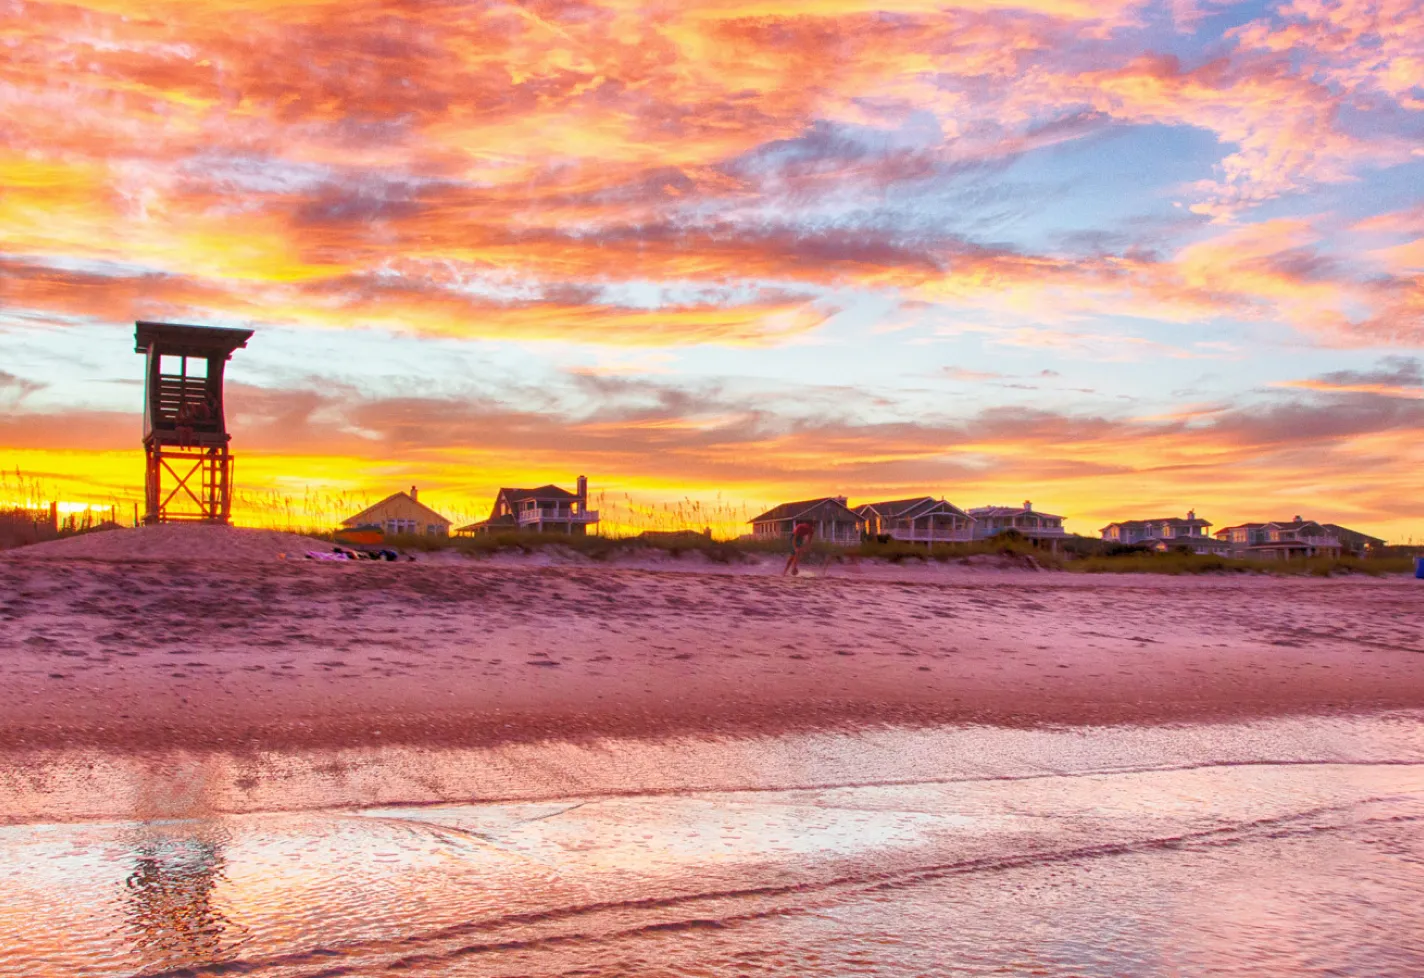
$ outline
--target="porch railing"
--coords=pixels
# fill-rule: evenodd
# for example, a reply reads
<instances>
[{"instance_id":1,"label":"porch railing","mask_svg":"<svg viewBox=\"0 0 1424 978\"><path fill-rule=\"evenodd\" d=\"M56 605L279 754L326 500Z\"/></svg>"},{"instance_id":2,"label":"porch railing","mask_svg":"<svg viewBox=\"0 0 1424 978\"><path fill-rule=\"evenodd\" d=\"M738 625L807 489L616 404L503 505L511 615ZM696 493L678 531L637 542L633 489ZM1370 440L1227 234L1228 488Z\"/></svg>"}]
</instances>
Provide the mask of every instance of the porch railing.
<instances>
[{"instance_id":1,"label":"porch railing","mask_svg":"<svg viewBox=\"0 0 1424 978\"><path fill-rule=\"evenodd\" d=\"M574 523L589 524L599 522L599 511L593 510L576 513L565 511L535 510L524 510L517 514L518 521L521 526L525 526L541 522Z\"/></svg>"},{"instance_id":2,"label":"porch railing","mask_svg":"<svg viewBox=\"0 0 1424 978\"><path fill-rule=\"evenodd\" d=\"M914 529L892 528L885 531L886 535L897 541L933 543L968 542L973 539L973 532L971 528L956 529L932 529L918 528Z\"/></svg>"}]
</instances>

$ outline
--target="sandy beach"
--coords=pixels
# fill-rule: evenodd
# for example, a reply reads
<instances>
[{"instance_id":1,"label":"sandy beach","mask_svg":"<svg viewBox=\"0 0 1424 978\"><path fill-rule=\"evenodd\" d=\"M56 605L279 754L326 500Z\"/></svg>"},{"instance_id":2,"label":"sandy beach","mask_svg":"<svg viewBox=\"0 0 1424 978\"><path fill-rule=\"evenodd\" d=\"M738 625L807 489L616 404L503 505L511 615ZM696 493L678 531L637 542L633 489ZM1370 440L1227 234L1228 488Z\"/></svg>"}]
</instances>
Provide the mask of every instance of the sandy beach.
<instances>
[{"instance_id":1,"label":"sandy beach","mask_svg":"<svg viewBox=\"0 0 1424 978\"><path fill-rule=\"evenodd\" d=\"M1005 725L1164 723L1424 707L1424 620L1419 583L1411 579L1105 576L963 568L871 568L787 580L768 568L652 570L532 565L518 560L337 564L275 559L185 560L28 559L20 552L0 562L0 658L7 694L0 706L0 745L234 748L375 743L480 744L508 740L684 733L756 734L829 726L977 722Z\"/></svg>"},{"instance_id":2,"label":"sandy beach","mask_svg":"<svg viewBox=\"0 0 1424 978\"><path fill-rule=\"evenodd\" d=\"M0 976L418 975L427 978L512 978L516 975L774 976L1080 974L1376 975L1418 973L1424 812L1424 592L1414 579L1104 576L1026 570L1010 561L815 566L802 578L782 578L773 556L720 565L687 556L598 565L558 551L478 560L447 554L405 562L326 562L290 556L315 543L281 534L167 532L94 535L0 557L0 948Z\"/></svg>"}]
</instances>

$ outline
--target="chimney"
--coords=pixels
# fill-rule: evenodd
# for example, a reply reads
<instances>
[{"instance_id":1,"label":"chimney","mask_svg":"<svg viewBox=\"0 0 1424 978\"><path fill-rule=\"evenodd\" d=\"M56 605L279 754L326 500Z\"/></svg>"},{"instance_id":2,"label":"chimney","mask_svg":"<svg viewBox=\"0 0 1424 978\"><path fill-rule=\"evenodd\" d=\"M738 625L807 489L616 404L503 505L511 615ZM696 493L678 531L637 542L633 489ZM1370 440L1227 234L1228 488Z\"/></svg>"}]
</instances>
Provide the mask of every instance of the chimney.
<instances>
[{"instance_id":1,"label":"chimney","mask_svg":"<svg viewBox=\"0 0 1424 978\"><path fill-rule=\"evenodd\" d=\"M1299 514L1294 517L1294 522L1298 524L1299 523L1303 522L1302 518Z\"/></svg>"},{"instance_id":2,"label":"chimney","mask_svg":"<svg viewBox=\"0 0 1424 978\"><path fill-rule=\"evenodd\" d=\"M417 487L413 486L410 488L409 495L413 501L418 501L418 491Z\"/></svg>"},{"instance_id":3,"label":"chimney","mask_svg":"<svg viewBox=\"0 0 1424 978\"><path fill-rule=\"evenodd\" d=\"M1026 512L1032 512L1032 506L1031 501L1025 500L1023 508Z\"/></svg>"},{"instance_id":4,"label":"chimney","mask_svg":"<svg viewBox=\"0 0 1424 978\"><path fill-rule=\"evenodd\" d=\"M579 502L581 511L586 507L587 499L587 478L583 475L578 475L576 482L576 495Z\"/></svg>"}]
</instances>

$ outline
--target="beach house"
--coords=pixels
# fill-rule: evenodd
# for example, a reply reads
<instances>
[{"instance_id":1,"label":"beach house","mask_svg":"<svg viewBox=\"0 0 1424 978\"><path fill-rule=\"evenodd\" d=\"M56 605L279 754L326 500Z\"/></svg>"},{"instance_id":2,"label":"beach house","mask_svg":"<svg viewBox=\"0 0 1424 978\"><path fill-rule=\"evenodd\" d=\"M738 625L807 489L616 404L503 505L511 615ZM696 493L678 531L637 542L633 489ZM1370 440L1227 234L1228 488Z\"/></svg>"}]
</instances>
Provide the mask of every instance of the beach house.
<instances>
[{"instance_id":1,"label":"beach house","mask_svg":"<svg viewBox=\"0 0 1424 978\"><path fill-rule=\"evenodd\" d=\"M854 511L865 520L865 532L872 536L900 541L931 544L969 541L973 539L974 518L964 511L942 499L925 496L906 499L872 503L856 506Z\"/></svg>"},{"instance_id":2,"label":"beach house","mask_svg":"<svg viewBox=\"0 0 1424 978\"><path fill-rule=\"evenodd\" d=\"M397 492L355 515L341 522L341 527L348 529L364 526L379 526L387 535L406 534L437 536L447 536L453 522L419 501L417 487L412 486L408 492Z\"/></svg>"},{"instance_id":3,"label":"beach house","mask_svg":"<svg viewBox=\"0 0 1424 978\"><path fill-rule=\"evenodd\" d=\"M1217 539L1229 545L1231 556L1267 560L1341 554L1340 538L1320 524L1297 515L1293 519L1264 522L1249 522L1224 528L1215 534Z\"/></svg>"},{"instance_id":4,"label":"beach house","mask_svg":"<svg viewBox=\"0 0 1424 978\"><path fill-rule=\"evenodd\" d=\"M1296 514L1292 519L1267 522L1250 522L1224 528L1216 533L1216 538L1230 546L1232 556L1267 560L1348 554L1364 556L1372 549L1383 545L1383 540L1339 525L1307 520Z\"/></svg>"},{"instance_id":5,"label":"beach house","mask_svg":"<svg viewBox=\"0 0 1424 978\"><path fill-rule=\"evenodd\" d=\"M1011 530L1039 543L1047 543L1051 549L1057 549L1057 542L1069 536L1063 526L1063 517L1034 510L1031 501L1025 501L1022 507L1000 506L988 506L969 509L966 514L974 519L973 528L973 539L987 539Z\"/></svg>"},{"instance_id":6,"label":"beach house","mask_svg":"<svg viewBox=\"0 0 1424 978\"><path fill-rule=\"evenodd\" d=\"M815 527L815 541L855 546L861 542L865 529L865 518L847 507L845 497L825 497L816 499L784 503L752 519L753 538L758 540L789 539L797 523L806 522Z\"/></svg>"},{"instance_id":7,"label":"beach house","mask_svg":"<svg viewBox=\"0 0 1424 978\"><path fill-rule=\"evenodd\" d=\"M524 531L586 536L599 522L599 512L587 508L588 489L586 476L580 475L576 481L576 490L572 492L551 484L532 489L516 488L500 488L489 519L458 528L456 534L469 535Z\"/></svg>"},{"instance_id":8,"label":"beach house","mask_svg":"<svg viewBox=\"0 0 1424 978\"><path fill-rule=\"evenodd\" d=\"M1103 541L1128 546L1141 546L1161 551L1185 548L1197 553L1217 553L1224 549L1223 545L1208 534L1207 529L1213 524L1197 517L1190 509L1184 518L1173 517L1144 520L1132 520L1110 523L1100 531Z\"/></svg>"}]
</instances>

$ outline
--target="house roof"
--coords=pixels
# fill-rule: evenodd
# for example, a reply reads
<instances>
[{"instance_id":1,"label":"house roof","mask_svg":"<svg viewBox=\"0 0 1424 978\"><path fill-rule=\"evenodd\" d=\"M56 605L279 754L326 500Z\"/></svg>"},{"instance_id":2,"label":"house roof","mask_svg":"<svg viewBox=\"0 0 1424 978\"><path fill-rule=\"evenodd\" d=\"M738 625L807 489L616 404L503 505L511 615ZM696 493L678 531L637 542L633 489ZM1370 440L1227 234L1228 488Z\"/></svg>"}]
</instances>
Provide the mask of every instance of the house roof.
<instances>
[{"instance_id":1,"label":"house roof","mask_svg":"<svg viewBox=\"0 0 1424 978\"><path fill-rule=\"evenodd\" d=\"M1021 515L1030 515L1053 519L1064 519L1058 515L1020 507L998 506L985 506L968 509L967 515L978 517L984 516L991 517L997 517Z\"/></svg>"},{"instance_id":2,"label":"house roof","mask_svg":"<svg viewBox=\"0 0 1424 978\"><path fill-rule=\"evenodd\" d=\"M1385 540L1332 523L1318 524L1325 528L1341 534L1346 534L1355 537L1377 544L1384 544Z\"/></svg>"},{"instance_id":3,"label":"house roof","mask_svg":"<svg viewBox=\"0 0 1424 978\"><path fill-rule=\"evenodd\" d=\"M533 499L540 500L578 500L577 494L550 484L536 488L501 488L498 492L511 502Z\"/></svg>"},{"instance_id":4,"label":"house roof","mask_svg":"<svg viewBox=\"0 0 1424 978\"><path fill-rule=\"evenodd\" d=\"M972 519L962 509L944 500L925 496L916 498L864 504L855 508L855 513L865 516L870 510L885 519L915 518L939 511L946 511L952 514Z\"/></svg>"},{"instance_id":5,"label":"house roof","mask_svg":"<svg viewBox=\"0 0 1424 978\"><path fill-rule=\"evenodd\" d=\"M826 507L838 515L844 515L855 521L862 521L863 517L849 508L838 497L823 497L815 499L784 503L750 520L752 524L796 519L810 515L814 511Z\"/></svg>"},{"instance_id":6,"label":"house roof","mask_svg":"<svg viewBox=\"0 0 1424 978\"><path fill-rule=\"evenodd\" d=\"M864 504L858 506L853 509L857 514L864 515L871 511L884 518L895 518L903 515L910 510L924 505L933 501L931 497L924 496L913 498Z\"/></svg>"},{"instance_id":7,"label":"house roof","mask_svg":"<svg viewBox=\"0 0 1424 978\"><path fill-rule=\"evenodd\" d=\"M408 492L402 491L393 494L353 516L342 521L341 525L345 527L355 526L367 521L366 517L382 506L394 501L402 500L425 515L429 522L448 526L453 522L411 496Z\"/></svg>"},{"instance_id":8,"label":"house roof","mask_svg":"<svg viewBox=\"0 0 1424 978\"><path fill-rule=\"evenodd\" d=\"M1251 529L1263 527L1268 524L1256 522L1249 522L1225 527L1217 531L1217 535L1236 529Z\"/></svg>"},{"instance_id":9,"label":"house roof","mask_svg":"<svg viewBox=\"0 0 1424 978\"><path fill-rule=\"evenodd\" d=\"M1209 521L1197 518L1188 519L1177 517L1167 517L1155 519L1118 521L1109 524L1103 528L1105 530L1113 526L1117 526L1125 528L1134 527L1144 527L1156 525L1167 524L1178 526L1193 526L1208 527L1212 525Z\"/></svg>"}]
</instances>

